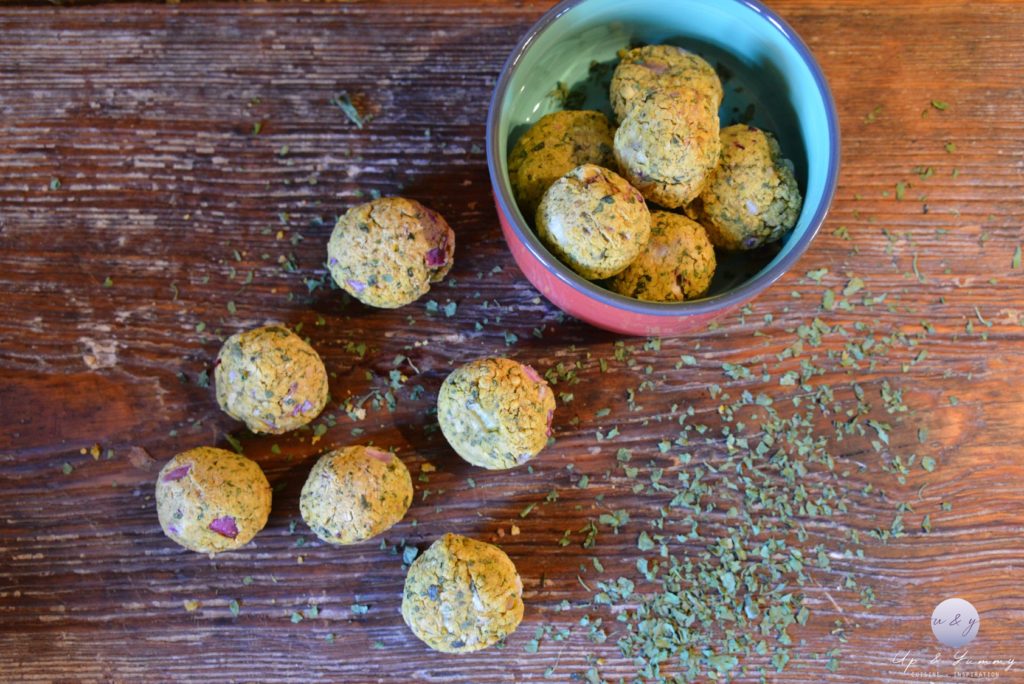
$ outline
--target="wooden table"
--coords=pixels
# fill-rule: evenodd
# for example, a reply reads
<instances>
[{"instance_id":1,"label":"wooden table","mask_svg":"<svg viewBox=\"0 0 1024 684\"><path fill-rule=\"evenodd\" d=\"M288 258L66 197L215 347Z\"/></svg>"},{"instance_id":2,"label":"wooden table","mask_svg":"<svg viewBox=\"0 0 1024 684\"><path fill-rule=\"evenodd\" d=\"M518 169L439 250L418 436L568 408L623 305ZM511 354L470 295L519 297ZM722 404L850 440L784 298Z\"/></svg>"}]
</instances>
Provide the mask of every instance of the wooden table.
<instances>
[{"instance_id":1,"label":"wooden table","mask_svg":"<svg viewBox=\"0 0 1024 684\"><path fill-rule=\"evenodd\" d=\"M624 340L563 317L522 278L499 235L482 148L486 108L495 78L511 47L549 3L434 0L396 3L5 6L0 11L0 680L7 681L560 681L631 678L636 668L617 646L628 613L654 588L637 577L638 542L666 495L632 491L660 466L665 480L729 462L714 384L732 397L762 392L782 407L812 392L794 381L802 360L817 370L807 388L827 386L844 402L858 383L889 444L871 429L830 447L835 471L805 477L811 490L827 481L846 502L847 512L801 516L807 550L823 545L827 568L807 559L806 624L792 625L788 667L777 675L768 654L742 657L730 677L743 681L912 681L893 657L951 657L930 634L930 612L944 597L963 596L977 607L983 622L969 657L1022 660L999 674L1002 681L1023 681L1024 469L1019 465L1024 413L1024 271L1016 258L1024 215L1024 13L1019 2L777 0L771 4L808 40L831 82L843 130L843 171L830 219L798 267L749 307L702 333L674 340ZM410 634L399 616L403 543L423 548L447 530L496 541L512 556L525 580L526 618L505 647L458 658L431 653ZM324 286L324 247L335 215L375 191L418 197L441 211L459 232L457 261L448 281L400 311L368 310ZM510 354L546 370L561 364L556 442L527 470L490 474L464 465L445 445L430 411L440 382L453 365L487 354ZM272 319L302 327L330 369L334 424L318 439L309 429L278 438L254 438L219 411L205 376L224 336ZM248 548L211 559L179 549L159 532L153 498L154 473L174 453L196 445L226 445L231 433L264 468L276 491L269 525ZM416 479L417 499L406 520L376 542L336 550L317 542L298 518L297 497L314 455L330 446L370 440L397 449ZM713 507L700 517L698 537L671 546L680 559L695 558L733 524L727 511ZM637 580L637 596L611 607L591 604L597 582L622 575ZM595 548L582 548L580 527L620 508L631 516L617 535L603 523ZM674 444L687 406L710 431L687 449ZM796 358L778 359L817 318L828 332ZM329 100L344 89L371 120L359 130ZM364 419L353 421L338 406L373 391ZM582 616L603 618L608 640L595 644ZM627 447L640 474L633 480L615 456ZM891 460L917 455L901 484ZM822 416L816 429L831 437L830 420Z\"/></svg>"}]
</instances>

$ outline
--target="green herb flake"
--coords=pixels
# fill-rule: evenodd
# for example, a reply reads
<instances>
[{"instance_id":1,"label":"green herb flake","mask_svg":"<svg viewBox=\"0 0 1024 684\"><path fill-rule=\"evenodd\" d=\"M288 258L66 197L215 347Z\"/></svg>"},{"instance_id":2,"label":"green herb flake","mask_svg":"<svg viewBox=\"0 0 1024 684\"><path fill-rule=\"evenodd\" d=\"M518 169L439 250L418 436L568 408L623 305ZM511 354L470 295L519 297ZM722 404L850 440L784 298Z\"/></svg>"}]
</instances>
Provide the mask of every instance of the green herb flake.
<instances>
[{"instance_id":1,"label":"green herb flake","mask_svg":"<svg viewBox=\"0 0 1024 684\"><path fill-rule=\"evenodd\" d=\"M806 277L811 280L818 284L822 282L823 277L829 273L829 268L823 268L811 270L806 273Z\"/></svg>"},{"instance_id":2,"label":"green herb flake","mask_svg":"<svg viewBox=\"0 0 1024 684\"><path fill-rule=\"evenodd\" d=\"M60 179L56 177L52 177L49 183L49 190L54 191L60 189L62 184Z\"/></svg>"},{"instance_id":3,"label":"green herb flake","mask_svg":"<svg viewBox=\"0 0 1024 684\"><path fill-rule=\"evenodd\" d=\"M232 616L238 618L240 611L240 605L238 601L233 599L228 603L229 610Z\"/></svg>"},{"instance_id":4,"label":"green herb flake","mask_svg":"<svg viewBox=\"0 0 1024 684\"><path fill-rule=\"evenodd\" d=\"M356 603L353 603L350 607L351 612L356 615L363 615L367 614L370 609L368 605Z\"/></svg>"},{"instance_id":5,"label":"green herb flake","mask_svg":"<svg viewBox=\"0 0 1024 684\"><path fill-rule=\"evenodd\" d=\"M1022 247L1019 243L1015 249L1011 263L1011 269L1020 269L1022 264Z\"/></svg>"},{"instance_id":6,"label":"green herb flake","mask_svg":"<svg viewBox=\"0 0 1024 684\"><path fill-rule=\"evenodd\" d=\"M112 287L114 283L111 277L107 276L103 282L103 287L107 288L111 288Z\"/></svg>"},{"instance_id":7,"label":"green herb flake","mask_svg":"<svg viewBox=\"0 0 1024 684\"><path fill-rule=\"evenodd\" d=\"M936 462L934 458L929 456L926 456L921 459L921 465L924 470L928 472L933 472L936 466Z\"/></svg>"},{"instance_id":8,"label":"green herb flake","mask_svg":"<svg viewBox=\"0 0 1024 684\"><path fill-rule=\"evenodd\" d=\"M408 545L403 548L403 563L406 565L411 565L418 555L420 550L415 546Z\"/></svg>"},{"instance_id":9,"label":"green herb flake","mask_svg":"<svg viewBox=\"0 0 1024 684\"><path fill-rule=\"evenodd\" d=\"M944 111L949 108L949 104L943 101L932 99L931 102L931 106L935 109L940 111Z\"/></svg>"},{"instance_id":10,"label":"green herb flake","mask_svg":"<svg viewBox=\"0 0 1024 684\"><path fill-rule=\"evenodd\" d=\"M338 95L331 99L330 103L340 108L347 118L359 129L363 129L365 120L352 101L347 91L341 91Z\"/></svg>"},{"instance_id":11,"label":"green herb flake","mask_svg":"<svg viewBox=\"0 0 1024 684\"><path fill-rule=\"evenodd\" d=\"M303 621L303 615L296 611L291 613L290 620L293 624L297 624Z\"/></svg>"},{"instance_id":12,"label":"green herb flake","mask_svg":"<svg viewBox=\"0 0 1024 684\"><path fill-rule=\"evenodd\" d=\"M225 434L225 438L231 446L237 453L242 454L243 452L243 448L241 442L237 438L230 434Z\"/></svg>"},{"instance_id":13,"label":"green herb flake","mask_svg":"<svg viewBox=\"0 0 1024 684\"><path fill-rule=\"evenodd\" d=\"M73 472L74 468L69 462L64 462L61 468L63 474L68 475Z\"/></svg>"},{"instance_id":14,"label":"green herb flake","mask_svg":"<svg viewBox=\"0 0 1024 684\"><path fill-rule=\"evenodd\" d=\"M919 255L915 252L913 256L912 265L913 271L915 276L918 281L922 283L926 282L926 279L919 269L918 263Z\"/></svg>"},{"instance_id":15,"label":"green herb flake","mask_svg":"<svg viewBox=\"0 0 1024 684\"><path fill-rule=\"evenodd\" d=\"M905 194L908 184L903 181L898 181L895 186L895 196L898 201L903 201Z\"/></svg>"}]
</instances>

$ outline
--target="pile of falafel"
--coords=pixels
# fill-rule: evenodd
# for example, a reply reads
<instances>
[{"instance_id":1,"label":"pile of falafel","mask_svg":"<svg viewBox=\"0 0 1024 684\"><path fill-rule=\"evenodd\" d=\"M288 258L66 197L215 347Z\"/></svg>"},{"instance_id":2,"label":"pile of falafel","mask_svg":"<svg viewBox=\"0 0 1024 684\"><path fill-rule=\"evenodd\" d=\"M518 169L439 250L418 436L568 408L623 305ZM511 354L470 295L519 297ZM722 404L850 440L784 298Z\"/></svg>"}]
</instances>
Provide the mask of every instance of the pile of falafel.
<instances>
[{"instance_id":1,"label":"pile of falafel","mask_svg":"<svg viewBox=\"0 0 1024 684\"><path fill-rule=\"evenodd\" d=\"M599 110L562 110L545 115L520 137L509 154L508 170L516 201L546 247L577 274L622 295L648 301L676 302L700 298L709 292L716 267L715 250L752 250L780 240L797 223L802 201L790 160L785 159L772 133L742 123L721 128L719 114L724 90L715 69L698 55L673 45L651 45L622 51L610 83L609 96L617 127Z\"/></svg>"}]
</instances>

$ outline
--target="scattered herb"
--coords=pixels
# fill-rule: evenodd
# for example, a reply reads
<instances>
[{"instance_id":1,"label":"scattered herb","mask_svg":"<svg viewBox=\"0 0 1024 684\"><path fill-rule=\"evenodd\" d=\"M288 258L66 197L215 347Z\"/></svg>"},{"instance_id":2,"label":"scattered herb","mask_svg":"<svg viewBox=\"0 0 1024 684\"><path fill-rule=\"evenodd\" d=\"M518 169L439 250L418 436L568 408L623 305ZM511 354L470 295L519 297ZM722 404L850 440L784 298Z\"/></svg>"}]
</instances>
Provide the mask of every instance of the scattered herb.
<instances>
[{"instance_id":1,"label":"scattered herb","mask_svg":"<svg viewBox=\"0 0 1024 684\"><path fill-rule=\"evenodd\" d=\"M843 291L843 295L848 297L862 290L864 286L864 281L858 277L852 277Z\"/></svg>"},{"instance_id":2,"label":"scattered herb","mask_svg":"<svg viewBox=\"0 0 1024 684\"><path fill-rule=\"evenodd\" d=\"M913 271L918 281L922 283L926 282L925 278L919 269L918 264L918 254L915 252L913 256L912 265Z\"/></svg>"},{"instance_id":3,"label":"scattered herb","mask_svg":"<svg viewBox=\"0 0 1024 684\"><path fill-rule=\"evenodd\" d=\"M829 270L828 268L821 268L806 272L806 277L811 280L818 284L822 282L823 277L828 274Z\"/></svg>"},{"instance_id":4,"label":"scattered herb","mask_svg":"<svg viewBox=\"0 0 1024 684\"><path fill-rule=\"evenodd\" d=\"M407 565L411 565L418 555L419 552L417 547L408 545L403 548L403 563Z\"/></svg>"},{"instance_id":5,"label":"scattered herb","mask_svg":"<svg viewBox=\"0 0 1024 684\"><path fill-rule=\"evenodd\" d=\"M242 454L243 452L243 448L241 442L237 438L230 434L225 434L225 438L231 446L237 453Z\"/></svg>"},{"instance_id":6,"label":"scattered herb","mask_svg":"<svg viewBox=\"0 0 1024 684\"><path fill-rule=\"evenodd\" d=\"M359 129L363 129L365 120L361 115L351 99L347 91L341 91L338 95L331 99L330 102L341 109L348 119Z\"/></svg>"}]
</instances>

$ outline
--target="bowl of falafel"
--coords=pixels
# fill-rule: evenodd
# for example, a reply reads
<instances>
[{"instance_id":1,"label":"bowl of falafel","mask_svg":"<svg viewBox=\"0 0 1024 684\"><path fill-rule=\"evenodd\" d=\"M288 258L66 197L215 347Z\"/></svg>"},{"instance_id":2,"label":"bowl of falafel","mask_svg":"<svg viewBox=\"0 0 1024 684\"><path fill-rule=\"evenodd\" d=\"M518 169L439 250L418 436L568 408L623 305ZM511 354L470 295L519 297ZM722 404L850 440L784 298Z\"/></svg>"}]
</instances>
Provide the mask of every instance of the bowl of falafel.
<instances>
[{"instance_id":1,"label":"bowl of falafel","mask_svg":"<svg viewBox=\"0 0 1024 684\"><path fill-rule=\"evenodd\" d=\"M756 0L563 0L542 17L518 43L498 78L487 119L487 159L497 211L509 250L527 279L550 301L569 314L598 327L629 335L677 335L693 331L754 298L788 271L805 252L826 218L838 178L840 141L836 111L825 77L806 44L782 19Z\"/></svg>"}]
</instances>

